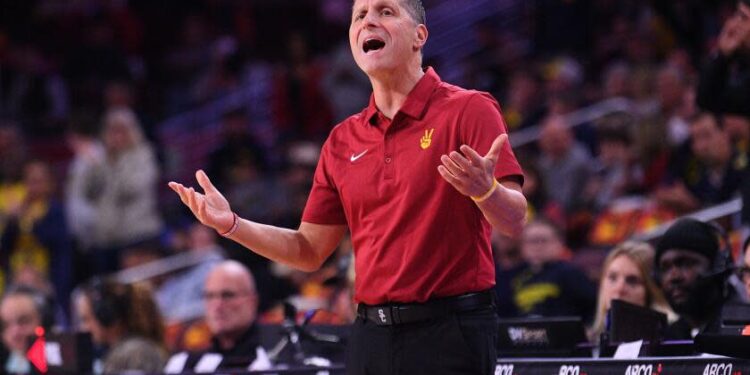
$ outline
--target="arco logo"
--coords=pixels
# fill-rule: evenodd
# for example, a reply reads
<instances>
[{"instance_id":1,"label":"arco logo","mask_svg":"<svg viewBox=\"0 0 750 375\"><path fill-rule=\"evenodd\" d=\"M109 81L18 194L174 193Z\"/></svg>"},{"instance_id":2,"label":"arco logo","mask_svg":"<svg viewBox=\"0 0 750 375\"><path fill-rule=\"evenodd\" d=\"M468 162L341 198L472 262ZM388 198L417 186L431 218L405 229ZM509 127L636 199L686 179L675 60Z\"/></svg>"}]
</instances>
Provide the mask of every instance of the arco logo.
<instances>
[{"instance_id":1,"label":"arco logo","mask_svg":"<svg viewBox=\"0 0 750 375\"><path fill-rule=\"evenodd\" d=\"M640 364L633 364L635 365L630 365L626 368L625 375L653 375L653 365L649 364L650 365Z\"/></svg>"},{"instance_id":2,"label":"arco logo","mask_svg":"<svg viewBox=\"0 0 750 375\"><path fill-rule=\"evenodd\" d=\"M502 365L497 365L495 369L494 375L513 375L514 368L514 364L500 364Z\"/></svg>"},{"instance_id":3,"label":"arco logo","mask_svg":"<svg viewBox=\"0 0 750 375\"><path fill-rule=\"evenodd\" d=\"M732 363L708 363L704 369L703 375L732 375Z\"/></svg>"}]
</instances>

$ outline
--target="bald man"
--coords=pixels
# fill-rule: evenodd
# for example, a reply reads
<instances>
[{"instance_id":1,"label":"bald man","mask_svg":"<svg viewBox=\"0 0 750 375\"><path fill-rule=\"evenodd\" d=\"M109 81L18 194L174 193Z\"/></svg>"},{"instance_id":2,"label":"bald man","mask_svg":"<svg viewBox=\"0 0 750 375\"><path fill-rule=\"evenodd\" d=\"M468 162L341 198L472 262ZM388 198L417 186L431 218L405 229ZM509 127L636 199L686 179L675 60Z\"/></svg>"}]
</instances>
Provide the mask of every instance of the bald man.
<instances>
[{"instance_id":1,"label":"bald man","mask_svg":"<svg viewBox=\"0 0 750 375\"><path fill-rule=\"evenodd\" d=\"M245 366L253 360L259 343L259 339L255 323L258 306L258 297L254 279L248 268L236 261L230 260L221 262L212 268L206 279L203 295L206 313L205 320L213 336L212 341L212 346L209 351L222 354L224 360L220 367L234 367L244 364Z\"/></svg>"}]
</instances>

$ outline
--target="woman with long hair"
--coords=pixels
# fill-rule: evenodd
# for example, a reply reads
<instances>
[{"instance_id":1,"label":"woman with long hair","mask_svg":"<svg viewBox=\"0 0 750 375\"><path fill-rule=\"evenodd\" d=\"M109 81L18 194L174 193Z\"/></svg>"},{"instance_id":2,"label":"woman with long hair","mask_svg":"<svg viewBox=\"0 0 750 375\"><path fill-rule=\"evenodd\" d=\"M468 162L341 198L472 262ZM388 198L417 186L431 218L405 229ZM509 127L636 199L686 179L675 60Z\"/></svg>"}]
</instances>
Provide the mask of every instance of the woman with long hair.
<instances>
[{"instance_id":1,"label":"woman with long hair","mask_svg":"<svg viewBox=\"0 0 750 375\"><path fill-rule=\"evenodd\" d=\"M125 284L113 281L97 279L85 286L76 301L76 306L81 330L90 333L94 344L103 350L102 370L104 374L133 370L148 372L160 372L165 364L167 355L164 345L164 324L149 286L140 284Z\"/></svg>"},{"instance_id":2,"label":"woman with long hair","mask_svg":"<svg viewBox=\"0 0 750 375\"><path fill-rule=\"evenodd\" d=\"M605 259L602 269L602 276L600 281L595 319L589 330L589 340L598 344L602 332L606 329L605 325L606 317L613 299L619 299L629 303L649 308L667 314L669 320L674 320L676 316L669 306L661 291L652 277L652 273L654 254L654 248L646 242L626 241L615 247Z\"/></svg>"}]
</instances>

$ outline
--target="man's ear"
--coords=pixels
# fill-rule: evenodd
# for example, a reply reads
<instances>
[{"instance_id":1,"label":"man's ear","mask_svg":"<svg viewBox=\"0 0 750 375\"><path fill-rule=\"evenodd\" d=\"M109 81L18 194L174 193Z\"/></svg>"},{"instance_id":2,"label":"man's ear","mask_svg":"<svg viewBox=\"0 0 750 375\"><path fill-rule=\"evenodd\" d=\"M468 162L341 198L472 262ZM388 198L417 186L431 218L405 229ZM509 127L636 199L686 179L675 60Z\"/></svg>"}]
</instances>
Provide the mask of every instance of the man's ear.
<instances>
[{"instance_id":1,"label":"man's ear","mask_svg":"<svg viewBox=\"0 0 750 375\"><path fill-rule=\"evenodd\" d=\"M419 50L422 49L426 42L429 34L427 29L425 25L423 24L419 24L416 28L416 37L414 45L415 50Z\"/></svg>"}]
</instances>

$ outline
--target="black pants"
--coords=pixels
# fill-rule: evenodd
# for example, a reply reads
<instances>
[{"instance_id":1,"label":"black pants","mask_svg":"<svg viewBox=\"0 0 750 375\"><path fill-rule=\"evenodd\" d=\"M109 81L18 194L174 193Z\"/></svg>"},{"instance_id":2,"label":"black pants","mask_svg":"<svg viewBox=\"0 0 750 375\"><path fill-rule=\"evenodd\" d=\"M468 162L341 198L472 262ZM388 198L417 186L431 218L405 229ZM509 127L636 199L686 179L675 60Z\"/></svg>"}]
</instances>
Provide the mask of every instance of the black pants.
<instances>
[{"instance_id":1,"label":"black pants","mask_svg":"<svg viewBox=\"0 0 750 375\"><path fill-rule=\"evenodd\" d=\"M379 326L370 321L359 318L353 323L347 358L347 374L352 375L408 375L473 374L492 375L496 366L497 316L494 308L490 307L474 311L453 313L438 318L409 324L387 326Z\"/></svg>"}]
</instances>

